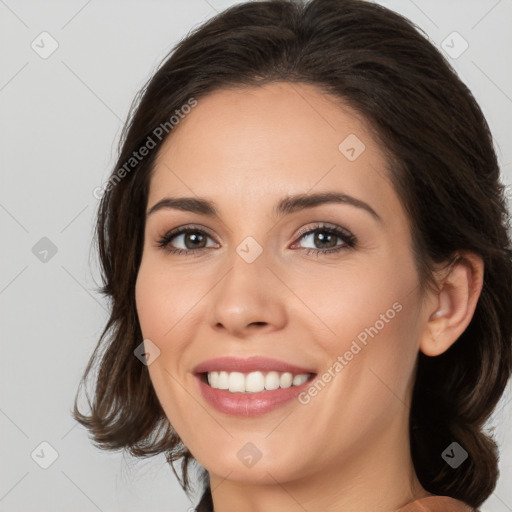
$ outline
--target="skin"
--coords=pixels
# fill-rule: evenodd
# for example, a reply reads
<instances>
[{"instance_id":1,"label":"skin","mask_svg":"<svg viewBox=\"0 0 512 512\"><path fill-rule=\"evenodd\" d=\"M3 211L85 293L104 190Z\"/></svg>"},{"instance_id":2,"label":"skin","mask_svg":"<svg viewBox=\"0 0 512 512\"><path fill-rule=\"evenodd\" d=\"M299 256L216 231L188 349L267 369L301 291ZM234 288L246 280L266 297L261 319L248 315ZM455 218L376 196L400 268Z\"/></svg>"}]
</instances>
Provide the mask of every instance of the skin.
<instances>
[{"instance_id":1,"label":"skin","mask_svg":"<svg viewBox=\"0 0 512 512\"><path fill-rule=\"evenodd\" d=\"M143 255L136 286L137 309L143 335L158 347L161 355L148 366L154 389L171 424L199 463L209 471L215 511L390 511L429 494L418 482L410 456L408 426L410 400L419 349L432 357L445 351L465 329L472 316L482 285L483 265L480 259L469 253L448 273L438 274L439 292L422 291L412 254L410 222L388 177L385 157L366 124L352 110L310 85L281 82L255 88L220 90L202 98L161 147L150 185L147 211L164 197L202 197L216 202L220 218L174 209L162 209L147 216ZM214 410L201 396L192 368L206 359L228 355L243 357L262 354L325 372L347 351L358 334L374 324L397 302L403 307L321 391L304 406L295 400L265 415L249 418L231 416ZM289 194L339 191L370 204L381 220L350 204L323 204L278 218L273 215L274 204ZM191 224L202 227L208 234L200 255L170 254L157 243L171 229ZM313 235L298 236L301 227L315 229L318 222L348 229L357 239L356 246L337 253L308 255L306 248L322 250L345 243L338 238L326 246L314 241ZM365 144L365 150L352 162L337 147L351 133ZM248 235L264 249L260 256L248 264L235 250ZM249 441L261 452L261 459L250 468L241 463L236 453ZM177 235L171 245L183 249L195 247L184 235Z\"/></svg>"}]
</instances>

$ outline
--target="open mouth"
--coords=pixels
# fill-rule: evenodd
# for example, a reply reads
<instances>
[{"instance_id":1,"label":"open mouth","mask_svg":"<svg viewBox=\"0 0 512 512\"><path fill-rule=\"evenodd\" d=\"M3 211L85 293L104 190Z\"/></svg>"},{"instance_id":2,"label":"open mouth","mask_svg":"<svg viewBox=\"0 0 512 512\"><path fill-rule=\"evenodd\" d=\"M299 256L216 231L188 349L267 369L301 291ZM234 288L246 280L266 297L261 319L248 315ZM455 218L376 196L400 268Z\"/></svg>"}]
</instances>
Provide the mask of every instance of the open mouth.
<instances>
[{"instance_id":1,"label":"open mouth","mask_svg":"<svg viewBox=\"0 0 512 512\"><path fill-rule=\"evenodd\" d=\"M258 393L262 392L301 386L312 380L316 375L316 373L310 373L294 374L290 372L283 372L271 371L267 372L257 371L245 373L239 372L216 371L210 372L201 372L198 375L202 382L215 389L224 390L234 393Z\"/></svg>"}]
</instances>

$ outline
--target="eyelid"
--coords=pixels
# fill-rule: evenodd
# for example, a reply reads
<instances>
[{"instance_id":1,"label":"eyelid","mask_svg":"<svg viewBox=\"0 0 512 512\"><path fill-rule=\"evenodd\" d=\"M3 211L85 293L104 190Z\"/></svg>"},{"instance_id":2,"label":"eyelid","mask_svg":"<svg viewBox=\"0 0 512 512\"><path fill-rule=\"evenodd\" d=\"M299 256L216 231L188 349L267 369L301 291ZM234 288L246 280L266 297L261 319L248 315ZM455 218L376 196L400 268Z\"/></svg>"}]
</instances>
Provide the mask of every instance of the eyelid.
<instances>
[{"instance_id":1,"label":"eyelid","mask_svg":"<svg viewBox=\"0 0 512 512\"><path fill-rule=\"evenodd\" d=\"M296 239L300 239L304 235L317 230L326 229L324 230L340 231L344 233L348 237L353 237L354 235L347 229L341 226L321 221L316 221L313 226L309 226L307 227L301 228L295 237Z\"/></svg>"},{"instance_id":2,"label":"eyelid","mask_svg":"<svg viewBox=\"0 0 512 512\"><path fill-rule=\"evenodd\" d=\"M203 232L216 241L216 237L209 228L199 224L186 224L177 227L165 232L163 236L169 237L174 236L185 233L189 231L199 231Z\"/></svg>"}]
</instances>

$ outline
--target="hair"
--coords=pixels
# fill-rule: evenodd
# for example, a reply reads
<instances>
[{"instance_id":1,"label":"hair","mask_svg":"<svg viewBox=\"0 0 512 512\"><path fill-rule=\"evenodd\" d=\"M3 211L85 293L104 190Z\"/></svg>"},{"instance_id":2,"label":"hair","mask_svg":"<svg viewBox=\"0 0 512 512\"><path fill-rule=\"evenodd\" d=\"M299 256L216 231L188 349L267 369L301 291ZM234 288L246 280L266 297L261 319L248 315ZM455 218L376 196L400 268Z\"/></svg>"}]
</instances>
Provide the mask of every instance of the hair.
<instances>
[{"instance_id":1,"label":"hair","mask_svg":"<svg viewBox=\"0 0 512 512\"><path fill-rule=\"evenodd\" d=\"M419 352L410 413L410 443L414 468L422 486L432 494L457 498L476 508L494 491L498 476L498 453L496 443L483 428L503 393L512 369L512 250L509 235L510 222L499 167L489 127L475 99L442 55L409 20L379 5L361 0L273 0L243 3L230 7L193 30L174 47L134 100L120 139L118 160L112 172L112 178L163 124L193 97L197 100L211 92L232 87L256 87L279 81L309 84L341 101L368 122L387 159L390 178L410 221L414 256L422 288L433 285L435 266L455 264L469 250L484 260L484 283L471 322L456 342L444 354L430 358ZM142 254L149 183L159 148L173 130L167 130L147 156L133 165L129 173L106 188L99 204L95 235L101 266L101 293L110 299L110 316L80 382L80 390L99 360L93 403L88 396L90 414L81 414L75 397L73 417L89 430L96 447L108 450L126 450L137 458L163 453L186 492L190 491L189 463L197 463L170 424L153 389L148 370L133 354L143 339L135 305L135 285ZM469 453L468 459L455 470L448 466L440 455L455 440ZM213 511L208 472L199 467L204 488L196 511ZM181 460L181 479L173 464Z\"/></svg>"}]
</instances>

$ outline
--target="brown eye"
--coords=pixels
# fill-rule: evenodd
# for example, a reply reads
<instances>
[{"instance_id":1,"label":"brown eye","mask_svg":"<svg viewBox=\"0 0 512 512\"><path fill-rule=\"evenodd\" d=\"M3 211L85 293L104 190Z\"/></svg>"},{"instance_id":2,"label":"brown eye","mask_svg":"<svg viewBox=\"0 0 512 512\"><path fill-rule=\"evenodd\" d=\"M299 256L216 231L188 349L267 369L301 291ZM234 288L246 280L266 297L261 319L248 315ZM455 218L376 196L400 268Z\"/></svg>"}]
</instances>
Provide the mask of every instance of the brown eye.
<instances>
[{"instance_id":1,"label":"brown eye","mask_svg":"<svg viewBox=\"0 0 512 512\"><path fill-rule=\"evenodd\" d=\"M187 249L191 249L202 248L205 246L206 237L199 232L195 231L193 232L188 232L183 234L183 240L185 245Z\"/></svg>"},{"instance_id":2,"label":"brown eye","mask_svg":"<svg viewBox=\"0 0 512 512\"><path fill-rule=\"evenodd\" d=\"M158 246L172 253L181 254L194 253L192 252L200 251L209 247L215 247L215 244L208 246L207 243L211 237L204 230L191 227L184 227L171 231L162 237L158 242Z\"/></svg>"},{"instance_id":3,"label":"brown eye","mask_svg":"<svg viewBox=\"0 0 512 512\"><path fill-rule=\"evenodd\" d=\"M354 235L347 230L340 227L334 227L319 225L301 233L299 240L306 241L314 247L305 247L307 254L327 254L355 247L357 241ZM341 240L341 244L337 242Z\"/></svg>"}]
</instances>

